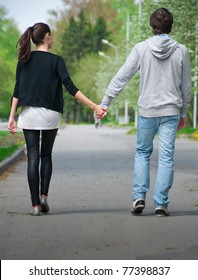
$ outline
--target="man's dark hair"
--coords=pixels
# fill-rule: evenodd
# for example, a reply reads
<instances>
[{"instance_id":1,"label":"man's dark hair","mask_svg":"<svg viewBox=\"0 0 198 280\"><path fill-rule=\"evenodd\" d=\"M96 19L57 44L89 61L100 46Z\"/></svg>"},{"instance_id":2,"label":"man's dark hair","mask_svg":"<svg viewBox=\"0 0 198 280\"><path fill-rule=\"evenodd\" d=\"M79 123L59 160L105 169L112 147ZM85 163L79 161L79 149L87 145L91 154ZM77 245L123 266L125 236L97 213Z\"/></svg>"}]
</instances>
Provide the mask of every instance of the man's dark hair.
<instances>
[{"instance_id":1,"label":"man's dark hair","mask_svg":"<svg viewBox=\"0 0 198 280\"><path fill-rule=\"evenodd\" d=\"M154 35L162 34L164 33L169 34L171 31L172 30L173 18L172 14L165 8L159 8L151 14L150 19L150 26L152 27Z\"/></svg>"}]
</instances>

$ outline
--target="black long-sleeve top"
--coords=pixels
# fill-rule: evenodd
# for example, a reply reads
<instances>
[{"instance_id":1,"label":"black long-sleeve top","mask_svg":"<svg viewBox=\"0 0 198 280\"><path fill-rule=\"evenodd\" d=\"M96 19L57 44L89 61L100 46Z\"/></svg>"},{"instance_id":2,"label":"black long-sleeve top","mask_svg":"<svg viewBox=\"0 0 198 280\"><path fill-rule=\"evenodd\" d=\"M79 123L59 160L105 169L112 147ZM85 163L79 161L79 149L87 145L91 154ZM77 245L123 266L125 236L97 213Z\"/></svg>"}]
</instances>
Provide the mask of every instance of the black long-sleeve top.
<instances>
[{"instance_id":1,"label":"black long-sleeve top","mask_svg":"<svg viewBox=\"0 0 198 280\"><path fill-rule=\"evenodd\" d=\"M42 107L53 110L58 112L63 113L63 94L62 83L69 93L73 96L77 93L78 89L73 83L69 75L64 61L62 57L48 52L42 51L32 51L30 58L28 62L24 64L18 62L16 72L16 81L13 96L14 97L18 98L18 107L23 106Z\"/></svg>"}]
</instances>

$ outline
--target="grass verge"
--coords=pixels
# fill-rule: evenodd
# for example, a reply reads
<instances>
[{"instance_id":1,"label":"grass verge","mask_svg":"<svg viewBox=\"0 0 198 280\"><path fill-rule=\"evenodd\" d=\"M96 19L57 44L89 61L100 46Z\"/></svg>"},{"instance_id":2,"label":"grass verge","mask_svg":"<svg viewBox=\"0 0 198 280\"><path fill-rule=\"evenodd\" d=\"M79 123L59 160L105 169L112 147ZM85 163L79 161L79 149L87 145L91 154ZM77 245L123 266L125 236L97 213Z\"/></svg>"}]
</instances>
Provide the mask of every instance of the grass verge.
<instances>
[{"instance_id":1,"label":"grass verge","mask_svg":"<svg viewBox=\"0 0 198 280\"><path fill-rule=\"evenodd\" d=\"M0 161L2 161L8 157L9 157L20 147L24 145L24 140L23 133L21 132L16 133L18 134L13 135L9 134L11 133L7 131L0 131Z\"/></svg>"},{"instance_id":2,"label":"grass verge","mask_svg":"<svg viewBox=\"0 0 198 280\"><path fill-rule=\"evenodd\" d=\"M6 147L0 147L0 161L1 161L11 156L19 147L18 145L12 145L14 146Z\"/></svg>"},{"instance_id":3,"label":"grass verge","mask_svg":"<svg viewBox=\"0 0 198 280\"><path fill-rule=\"evenodd\" d=\"M190 127L185 127L185 128L177 132L177 138L184 137L196 140L197 142L198 140L198 128L196 129L194 129ZM136 134L137 130L138 129L132 128L126 133L129 135L131 135Z\"/></svg>"}]
</instances>

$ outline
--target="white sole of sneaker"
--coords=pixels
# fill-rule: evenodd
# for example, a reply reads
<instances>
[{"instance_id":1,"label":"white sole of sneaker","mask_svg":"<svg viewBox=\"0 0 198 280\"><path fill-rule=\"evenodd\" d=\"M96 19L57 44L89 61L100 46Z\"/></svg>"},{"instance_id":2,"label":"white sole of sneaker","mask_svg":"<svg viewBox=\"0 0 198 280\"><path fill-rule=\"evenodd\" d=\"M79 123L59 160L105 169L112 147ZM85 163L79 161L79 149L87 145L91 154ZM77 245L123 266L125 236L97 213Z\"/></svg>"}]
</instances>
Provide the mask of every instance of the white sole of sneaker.
<instances>
[{"instance_id":1,"label":"white sole of sneaker","mask_svg":"<svg viewBox=\"0 0 198 280\"><path fill-rule=\"evenodd\" d=\"M155 211L155 215L158 217L165 217L169 216L169 213L167 209L163 208L156 208Z\"/></svg>"},{"instance_id":2,"label":"white sole of sneaker","mask_svg":"<svg viewBox=\"0 0 198 280\"><path fill-rule=\"evenodd\" d=\"M134 201L131 209L131 213L134 214L139 214L143 212L141 211L145 208L145 201L143 199L138 199ZM144 204L140 204L138 205L136 204L140 201L143 201L144 203Z\"/></svg>"}]
</instances>

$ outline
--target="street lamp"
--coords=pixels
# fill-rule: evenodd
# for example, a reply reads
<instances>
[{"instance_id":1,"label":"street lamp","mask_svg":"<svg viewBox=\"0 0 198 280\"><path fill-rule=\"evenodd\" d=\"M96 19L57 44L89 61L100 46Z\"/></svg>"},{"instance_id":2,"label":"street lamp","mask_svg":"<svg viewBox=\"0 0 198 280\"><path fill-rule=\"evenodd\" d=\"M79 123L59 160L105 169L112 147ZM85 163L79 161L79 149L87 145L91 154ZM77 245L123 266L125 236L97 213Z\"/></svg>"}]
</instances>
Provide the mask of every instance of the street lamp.
<instances>
[{"instance_id":1,"label":"street lamp","mask_svg":"<svg viewBox=\"0 0 198 280\"><path fill-rule=\"evenodd\" d=\"M198 69L197 71L198 59L198 32L196 32L196 36L195 41L196 42L195 47L195 62L196 68L195 73L194 90L194 98L193 107L194 105L193 112L193 128L195 129L197 126L197 96L198 80ZM198 31L198 22L196 22L196 31Z\"/></svg>"},{"instance_id":2,"label":"street lamp","mask_svg":"<svg viewBox=\"0 0 198 280\"><path fill-rule=\"evenodd\" d=\"M100 51L98 52L99 56L100 56L106 59L107 59L112 62L112 61L111 57L107 55L103 52ZM118 122L119 117L118 114L118 110L116 107L116 119Z\"/></svg>"},{"instance_id":3,"label":"street lamp","mask_svg":"<svg viewBox=\"0 0 198 280\"><path fill-rule=\"evenodd\" d=\"M139 1L138 15L138 19L140 25L140 19L142 15L142 6L143 0L139 0L138 3Z\"/></svg>"},{"instance_id":4,"label":"street lamp","mask_svg":"<svg viewBox=\"0 0 198 280\"><path fill-rule=\"evenodd\" d=\"M102 39L101 43L102 41L102 43L107 45L115 49L116 59L116 63L118 60L118 47L111 43L107 40L106 39ZM128 124L128 103L126 99L125 101L125 117L124 121L125 119L125 124ZM116 114L117 116L118 119L118 110Z\"/></svg>"},{"instance_id":5,"label":"street lamp","mask_svg":"<svg viewBox=\"0 0 198 280\"><path fill-rule=\"evenodd\" d=\"M111 43L107 40L106 39L102 39L101 43L102 41L102 43L107 45L115 49L116 59L117 62L118 60L118 47Z\"/></svg>"},{"instance_id":6,"label":"street lamp","mask_svg":"<svg viewBox=\"0 0 198 280\"><path fill-rule=\"evenodd\" d=\"M98 52L99 56L103 57L111 61L112 61L111 57L107 55L103 52L100 51Z\"/></svg>"}]
</instances>

